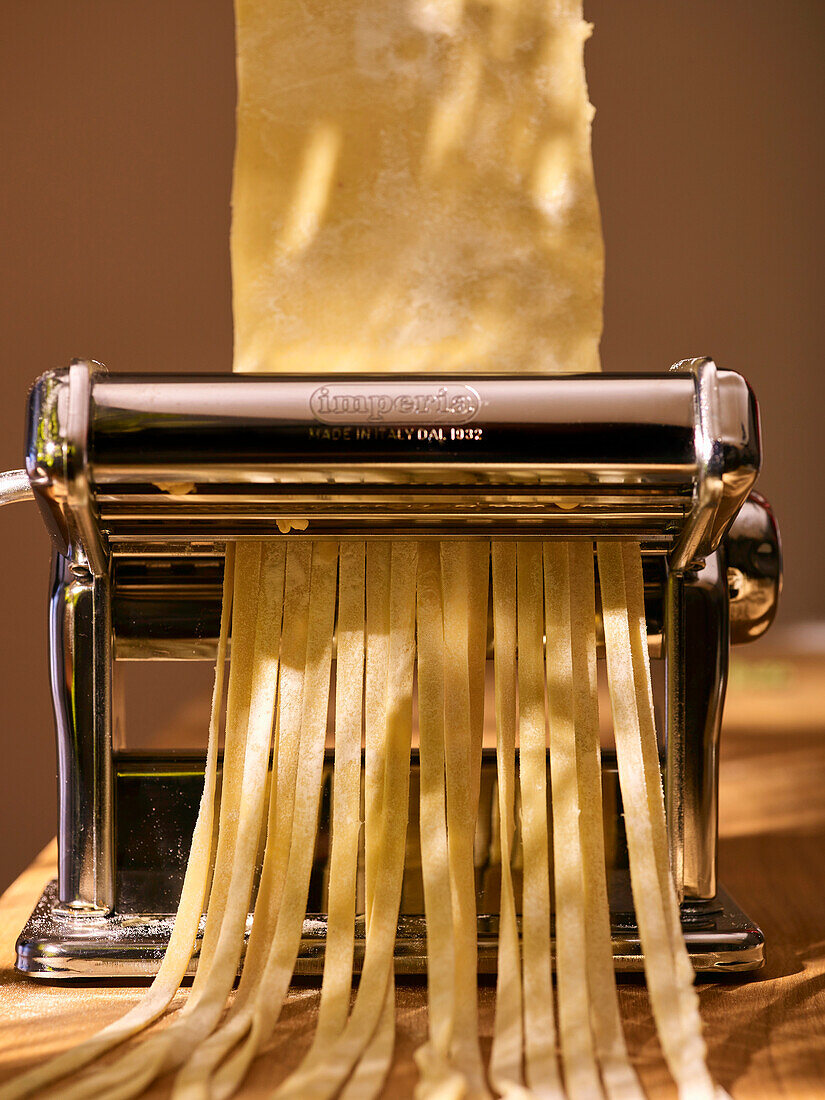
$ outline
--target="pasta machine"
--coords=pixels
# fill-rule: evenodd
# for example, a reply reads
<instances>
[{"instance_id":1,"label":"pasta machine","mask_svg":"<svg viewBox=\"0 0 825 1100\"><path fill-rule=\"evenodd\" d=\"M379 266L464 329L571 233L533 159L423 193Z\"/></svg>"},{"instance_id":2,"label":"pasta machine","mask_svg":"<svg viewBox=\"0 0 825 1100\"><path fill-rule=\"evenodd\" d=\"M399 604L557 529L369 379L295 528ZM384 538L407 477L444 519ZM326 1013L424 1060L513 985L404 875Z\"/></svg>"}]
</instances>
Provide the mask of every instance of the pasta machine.
<instances>
[{"instance_id":1,"label":"pasta machine","mask_svg":"<svg viewBox=\"0 0 825 1100\"><path fill-rule=\"evenodd\" d=\"M0 503L34 496L54 544L49 617L50 670L58 750L59 868L17 943L17 968L33 976L51 979L149 975L157 969L176 909L202 782L204 755L168 749L140 753L117 747L112 682L118 661L215 660L224 552L228 540L279 538L378 538L629 539L642 544L650 652L664 666L663 760L671 857L688 947L697 970L730 971L758 968L763 958L763 934L716 884L718 746L730 644L761 636L773 619L781 584L780 541L770 509L752 490L761 463L757 404L743 377L700 359L681 362L669 372L616 375L110 375L98 364L80 361L42 376L30 391L26 470L1 477ZM615 758L606 750L603 761L605 820L616 967L639 970L643 963L632 907ZM485 753L477 851L479 968L494 969L498 904L494 752ZM397 945L398 970L421 971L427 962L420 871L414 864L417 803L414 765L407 867ZM316 862L298 972L319 972L323 958L325 869L329 842L331 761L326 775Z\"/></svg>"}]
</instances>

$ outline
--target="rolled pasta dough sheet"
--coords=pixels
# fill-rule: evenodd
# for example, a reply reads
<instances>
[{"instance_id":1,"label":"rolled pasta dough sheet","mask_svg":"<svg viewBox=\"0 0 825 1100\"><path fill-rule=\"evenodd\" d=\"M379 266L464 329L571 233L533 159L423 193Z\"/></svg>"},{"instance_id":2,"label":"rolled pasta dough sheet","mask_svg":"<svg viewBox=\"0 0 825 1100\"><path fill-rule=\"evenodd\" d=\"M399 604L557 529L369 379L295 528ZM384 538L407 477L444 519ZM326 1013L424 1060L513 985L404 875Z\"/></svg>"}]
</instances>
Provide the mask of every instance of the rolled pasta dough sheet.
<instances>
[{"instance_id":1,"label":"rolled pasta dough sheet","mask_svg":"<svg viewBox=\"0 0 825 1100\"><path fill-rule=\"evenodd\" d=\"M591 28L583 20L581 0L502 0L490 5L449 0L307 0L299 5L278 5L269 0L236 0L238 99L232 238L236 371L430 370L597 370L602 319L603 248L590 151L591 110L584 77L583 46Z\"/></svg>"}]
</instances>

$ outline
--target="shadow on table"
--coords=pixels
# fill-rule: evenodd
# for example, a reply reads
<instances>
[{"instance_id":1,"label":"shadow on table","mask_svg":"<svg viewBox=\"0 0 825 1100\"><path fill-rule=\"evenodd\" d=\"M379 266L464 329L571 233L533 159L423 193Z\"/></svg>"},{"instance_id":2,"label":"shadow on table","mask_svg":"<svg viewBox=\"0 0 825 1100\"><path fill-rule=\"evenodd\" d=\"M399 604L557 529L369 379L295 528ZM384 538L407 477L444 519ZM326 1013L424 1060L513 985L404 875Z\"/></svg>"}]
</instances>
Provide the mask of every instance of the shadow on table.
<instances>
[{"instance_id":1,"label":"shadow on table","mask_svg":"<svg viewBox=\"0 0 825 1100\"><path fill-rule=\"evenodd\" d=\"M766 967L738 983L734 978L701 985L700 994L712 1066L720 1082L730 1089L758 1059L760 1086L765 1075L776 1074L788 1095L824 1078L825 1059L814 1040L815 1022L825 1011L825 894L825 827L811 829L812 806L801 806L797 828L784 817L777 830L725 838L720 841L720 879L749 916L761 926L766 942ZM825 803L824 786L819 789L816 805Z\"/></svg>"}]
</instances>

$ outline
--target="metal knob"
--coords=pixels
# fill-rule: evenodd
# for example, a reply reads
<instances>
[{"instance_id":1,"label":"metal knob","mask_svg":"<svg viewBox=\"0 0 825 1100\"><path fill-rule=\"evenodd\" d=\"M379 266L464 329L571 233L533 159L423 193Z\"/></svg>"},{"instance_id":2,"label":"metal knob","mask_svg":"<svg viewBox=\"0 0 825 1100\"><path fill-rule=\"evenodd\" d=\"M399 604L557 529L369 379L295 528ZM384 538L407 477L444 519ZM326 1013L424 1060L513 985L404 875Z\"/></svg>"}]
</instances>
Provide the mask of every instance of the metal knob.
<instances>
[{"instance_id":1,"label":"metal knob","mask_svg":"<svg viewBox=\"0 0 825 1100\"><path fill-rule=\"evenodd\" d=\"M752 493L740 510L726 536L725 543L730 609L731 643L738 644L752 641L762 636L771 624L776 612L782 585L782 551L778 526L769 504L760 494Z\"/></svg>"}]
</instances>

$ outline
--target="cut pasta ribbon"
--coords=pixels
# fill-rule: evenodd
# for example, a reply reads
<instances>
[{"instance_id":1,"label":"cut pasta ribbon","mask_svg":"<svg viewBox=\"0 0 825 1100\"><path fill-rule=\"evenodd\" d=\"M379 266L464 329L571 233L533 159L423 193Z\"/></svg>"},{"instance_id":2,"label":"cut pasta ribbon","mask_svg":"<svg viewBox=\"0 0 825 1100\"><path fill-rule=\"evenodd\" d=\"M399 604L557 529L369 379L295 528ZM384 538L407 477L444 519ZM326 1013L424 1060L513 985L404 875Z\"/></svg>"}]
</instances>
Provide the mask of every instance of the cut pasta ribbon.
<instances>
[{"instance_id":1,"label":"cut pasta ribbon","mask_svg":"<svg viewBox=\"0 0 825 1100\"><path fill-rule=\"evenodd\" d=\"M378 1095L389 1071L394 1043L394 948L405 860L416 648L420 737L420 836L428 946L430 1035L416 1056L421 1072L418 1100L487 1096L635 1100L643 1095L624 1042L615 982L606 884L596 681L595 576L591 543L373 543L294 542L288 538L229 549L204 791L176 927L156 981L135 1009L85 1044L0 1088L0 1100L22 1097L76 1071L156 1019L170 1002L190 960L210 870L223 678L231 607L233 647L227 704L223 791L199 972L184 1009L168 1026L100 1068L60 1087L67 1100L93 1095L118 1100L136 1096L158 1075L180 1066L173 1090L174 1100L221 1100L235 1093L278 1020L299 952L318 824L336 607L338 636L332 850L330 863L327 944L317 1033L303 1064L275 1089L280 1100L367 1100ZM597 546L605 642L634 899L654 1017L669 1068L684 1099L719 1096L706 1069L698 1008L671 877L649 672L639 547L610 543ZM485 1071L479 1046L476 979L477 923L473 844L478 820L487 590L492 566L501 899L496 1016L489 1069ZM366 942L361 981L350 1012L360 831L362 721L366 734ZM252 926L237 994L221 1020L240 963L261 834L266 840ZM516 862L516 735L523 875L521 943L512 867ZM551 876L555 883L556 1009L551 976Z\"/></svg>"},{"instance_id":2,"label":"cut pasta ribbon","mask_svg":"<svg viewBox=\"0 0 825 1100\"><path fill-rule=\"evenodd\" d=\"M643 1093L629 1058L621 1023L612 948L606 874L596 658L594 557L592 543L570 543L567 548L570 573L570 625L572 641L572 675L581 855L584 889L584 924L586 973L593 1037L605 1092L610 1100L640 1100ZM642 625L646 647L646 629Z\"/></svg>"},{"instance_id":3,"label":"cut pasta ribbon","mask_svg":"<svg viewBox=\"0 0 825 1100\"><path fill-rule=\"evenodd\" d=\"M531 1095L524 1086L523 1063L524 1034L520 947L512 869L515 822L515 752L518 717L517 689L516 549L513 543L492 543L492 576L495 653L496 748L497 762L501 884L495 1024L489 1071L491 1085L504 1097L521 1100Z\"/></svg>"},{"instance_id":4,"label":"cut pasta ribbon","mask_svg":"<svg viewBox=\"0 0 825 1100\"><path fill-rule=\"evenodd\" d=\"M576 735L574 652L587 642L588 634L574 638L571 623L571 571L568 545L548 542L543 548L545 601L546 669L554 856L556 964L560 1045L567 1094L574 1100L603 1097L591 1029L591 1010L586 972L586 877L601 874L601 868L585 865L581 834L581 814Z\"/></svg>"},{"instance_id":5,"label":"cut pasta ribbon","mask_svg":"<svg viewBox=\"0 0 825 1100\"><path fill-rule=\"evenodd\" d=\"M422 543L419 548L419 570L417 590L417 648L420 786L419 826L423 885L427 919L427 940L429 1041L414 1055L422 1076L415 1093L419 1100L435 1095L462 1096L466 1086L465 1078L449 1064L456 1009L453 978L455 963L452 904L443 904L450 895L450 880L445 781L445 713L444 624L440 553L437 543Z\"/></svg>"},{"instance_id":6,"label":"cut pasta ribbon","mask_svg":"<svg viewBox=\"0 0 825 1100\"><path fill-rule=\"evenodd\" d=\"M598 543L598 557L608 674L634 902L650 997L661 1045L681 1098L699 1100L720 1095L708 1073L692 971L681 931L676 895L669 868L662 787L652 708L652 693L647 655L641 563L639 547L617 543Z\"/></svg>"},{"instance_id":7,"label":"cut pasta ribbon","mask_svg":"<svg viewBox=\"0 0 825 1100\"><path fill-rule=\"evenodd\" d=\"M529 1088L540 1097L555 1098L563 1095L556 1053L556 1033L551 974L550 874L547 800L547 745L543 648L544 616L541 545L537 543L520 543L517 549L517 609L519 720L519 775L523 855L523 888L522 913L525 1077Z\"/></svg>"}]
</instances>

